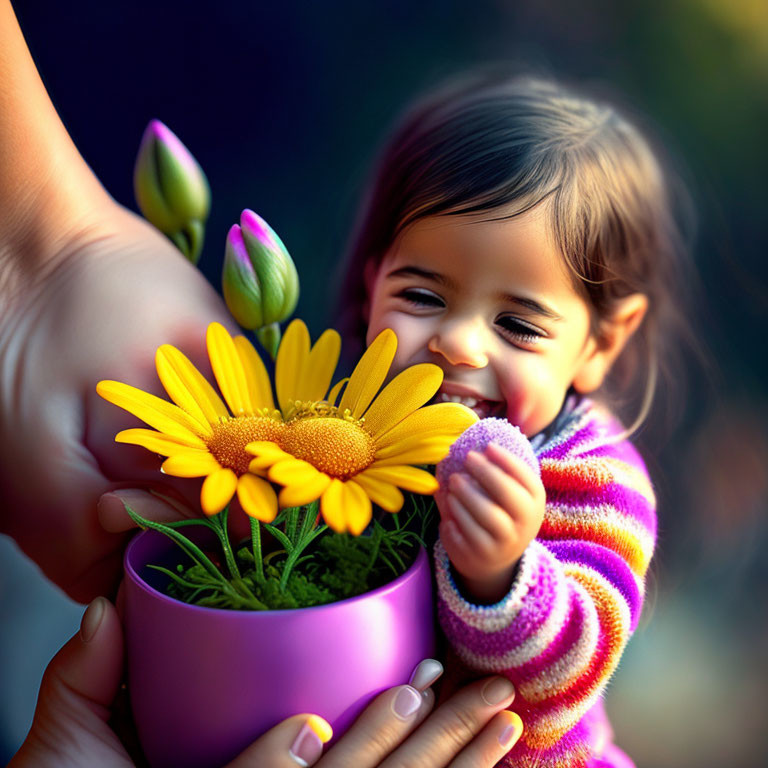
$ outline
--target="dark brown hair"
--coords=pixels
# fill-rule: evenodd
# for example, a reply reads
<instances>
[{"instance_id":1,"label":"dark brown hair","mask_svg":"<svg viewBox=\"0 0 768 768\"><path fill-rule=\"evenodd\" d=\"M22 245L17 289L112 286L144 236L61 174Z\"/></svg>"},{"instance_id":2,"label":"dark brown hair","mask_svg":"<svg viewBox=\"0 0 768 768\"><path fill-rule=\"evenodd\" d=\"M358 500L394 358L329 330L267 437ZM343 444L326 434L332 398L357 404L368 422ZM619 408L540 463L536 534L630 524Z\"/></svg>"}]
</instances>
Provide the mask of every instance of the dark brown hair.
<instances>
[{"instance_id":1,"label":"dark brown hair","mask_svg":"<svg viewBox=\"0 0 768 768\"><path fill-rule=\"evenodd\" d=\"M647 295L650 305L645 319L612 368L601 395L627 419L629 406L633 408L631 432L644 422L660 378L674 379L674 337L687 336L687 323L681 307L686 253L670 184L648 140L617 109L553 81L532 77L480 75L454 81L410 108L380 155L367 198L363 202L346 263L340 322L346 338L361 342L365 339L366 264L378 265L397 237L409 224L429 216L466 214L512 206L511 215L520 215L546 199L555 241L574 277L574 284L592 309L592 331L597 339L619 300L635 292ZM690 212L687 195L676 199Z\"/></svg>"}]
</instances>

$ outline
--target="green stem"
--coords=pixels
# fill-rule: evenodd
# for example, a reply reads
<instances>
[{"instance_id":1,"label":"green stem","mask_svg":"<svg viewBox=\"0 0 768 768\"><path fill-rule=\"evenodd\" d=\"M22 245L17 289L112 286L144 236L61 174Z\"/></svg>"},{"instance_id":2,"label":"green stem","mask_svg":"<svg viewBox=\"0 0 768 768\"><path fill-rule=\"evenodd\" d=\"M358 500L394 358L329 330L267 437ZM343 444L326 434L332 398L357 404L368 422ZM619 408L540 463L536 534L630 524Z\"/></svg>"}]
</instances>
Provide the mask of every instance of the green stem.
<instances>
[{"instance_id":1,"label":"green stem","mask_svg":"<svg viewBox=\"0 0 768 768\"><path fill-rule=\"evenodd\" d=\"M290 574L306 547L325 529L325 525L321 528L315 527L317 511L319 501L314 501L305 510L303 521L295 540L295 545L288 555L281 577L280 584L281 591L285 592ZM294 518L294 536L295 534L295 527L298 527L298 520ZM296 510L296 517L298 517L298 510Z\"/></svg>"},{"instance_id":2,"label":"green stem","mask_svg":"<svg viewBox=\"0 0 768 768\"><path fill-rule=\"evenodd\" d=\"M252 546L254 561L255 576L257 583L262 584L266 583L263 569L262 550L260 526L259 521L251 517L250 520Z\"/></svg>"},{"instance_id":3,"label":"green stem","mask_svg":"<svg viewBox=\"0 0 768 768\"><path fill-rule=\"evenodd\" d=\"M365 578L367 579L379 554L381 544L383 529L382 527L377 521L374 526L373 535L373 542L372 549L365 574Z\"/></svg>"},{"instance_id":4,"label":"green stem","mask_svg":"<svg viewBox=\"0 0 768 768\"><path fill-rule=\"evenodd\" d=\"M232 579L240 580L241 576L234 557L227 530L228 507L224 507L226 508L219 514L212 516L211 520L215 522L215 529L219 538L228 568Z\"/></svg>"},{"instance_id":5,"label":"green stem","mask_svg":"<svg viewBox=\"0 0 768 768\"><path fill-rule=\"evenodd\" d=\"M198 563L211 575L216 579L229 586L230 585L218 569L202 551L192 542L169 526L146 519L136 513L126 504L126 510L130 517L142 528L155 530L162 533L167 536L172 540L194 561Z\"/></svg>"}]
</instances>

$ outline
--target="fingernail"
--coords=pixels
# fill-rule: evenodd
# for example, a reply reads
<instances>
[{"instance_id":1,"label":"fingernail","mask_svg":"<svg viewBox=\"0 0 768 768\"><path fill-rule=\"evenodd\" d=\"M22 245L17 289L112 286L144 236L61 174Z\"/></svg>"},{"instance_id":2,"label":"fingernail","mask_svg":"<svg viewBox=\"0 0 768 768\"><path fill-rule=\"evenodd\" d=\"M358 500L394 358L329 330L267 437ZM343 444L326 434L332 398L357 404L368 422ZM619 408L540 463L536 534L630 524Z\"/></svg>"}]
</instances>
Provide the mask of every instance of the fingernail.
<instances>
[{"instance_id":1,"label":"fingernail","mask_svg":"<svg viewBox=\"0 0 768 768\"><path fill-rule=\"evenodd\" d=\"M499 737L499 741L502 746L506 748L511 748L518 739L523 728L521 718L515 713L511 713L514 717L515 722L511 723L504 728Z\"/></svg>"},{"instance_id":2,"label":"fingernail","mask_svg":"<svg viewBox=\"0 0 768 768\"><path fill-rule=\"evenodd\" d=\"M392 708L395 715L399 718L405 720L415 713L421 705L423 700L419 692L415 689L409 686L404 686L397 694L393 703Z\"/></svg>"},{"instance_id":3,"label":"fingernail","mask_svg":"<svg viewBox=\"0 0 768 768\"><path fill-rule=\"evenodd\" d=\"M80 630L80 638L84 643L88 643L95 635L103 618L106 601L105 597L98 597L91 602L82 616Z\"/></svg>"},{"instance_id":4,"label":"fingernail","mask_svg":"<svg viewBox=\"0 0 768 768\"><path fill-rule=\"evenodd\" d=\"M313 714L308 717L306 723L315 733L320 739L323 744L327 743L333 737L333 731L331 726L325 719Z\"/></svg>"},{"instance_id":5,"label":"fingernail","mask_svg":"<svg viewBox=\"0 0 768 768\"><path fill-rule=\"evenodd\" d=\"M332 730L329 724L319 716L311 715L301 729L289 751L291 758L299 765L305 768L315 763L322 754L323 743L329 741L332 735Z\"/></svg>"},{"instance_id":6,"label":"fingernail","mask_svg":"<svg viewBox=\"0 0 768 768\"><path fill-rule=\"evenodd\" d=\"M443 673L443 666L439 661L432 659L425 659L417 665L409 681L409 685L422 692L433 684Z\"/></svg>"},{"instance_id":7,"label":"fingernail","mask_svg":"<svg viewBox=\"0 0 768 768\"><path fill-rule=\"evenodd\" d=\"M121 490L103 494L97 503L97 511L100 524L108 533L121 533L136 527L126 511L126 503L131 500L131 491Z\"/></svg>"},{"instance_id":8,"label":"fingernail","mask_svg":"<svg viewBox=\"0 0 768 768\"><path fill-rule=\"evenodd\" d=\"M490 706L496 706L514 694L514 687L510 681L505 678L499 677L495 677L486 683L481 693L481 698Z\"/></svg>"}]
</instances>

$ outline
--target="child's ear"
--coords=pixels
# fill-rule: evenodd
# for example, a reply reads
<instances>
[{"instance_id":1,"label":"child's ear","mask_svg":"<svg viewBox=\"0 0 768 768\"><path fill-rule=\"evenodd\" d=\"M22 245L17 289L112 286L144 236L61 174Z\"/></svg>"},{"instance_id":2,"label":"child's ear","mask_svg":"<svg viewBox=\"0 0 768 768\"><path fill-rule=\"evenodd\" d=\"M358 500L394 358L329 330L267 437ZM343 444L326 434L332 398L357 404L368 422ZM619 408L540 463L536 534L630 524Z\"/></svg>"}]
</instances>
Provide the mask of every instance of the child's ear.
<instances>
[{"instance_id":1,"label":"child's ear","mask_svg":"<svg viewBox=\"0 0 768 768\"><path fill-rule=\"evenodd\" d=\"M573 386L576 391L585 394L595 391L601 386L612 365L632 335L640 325L648 309L648 298L645 294L636 293L621 299L611 317L603 322L599 339L589 338L587 353L573 380Z\"/></svg>"}]
</instances>

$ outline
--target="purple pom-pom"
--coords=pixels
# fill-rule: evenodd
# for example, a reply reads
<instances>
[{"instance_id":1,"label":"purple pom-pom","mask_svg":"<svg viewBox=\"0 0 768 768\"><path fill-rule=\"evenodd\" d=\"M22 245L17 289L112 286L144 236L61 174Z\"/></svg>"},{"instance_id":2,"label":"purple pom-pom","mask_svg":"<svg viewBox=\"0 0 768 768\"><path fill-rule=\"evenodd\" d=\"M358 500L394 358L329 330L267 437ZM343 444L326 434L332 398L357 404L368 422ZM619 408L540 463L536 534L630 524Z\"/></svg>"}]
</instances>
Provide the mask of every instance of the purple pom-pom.
<instances>
[{"instance_id":1,"label":"purple pom-pom","mask_svg":"<svg viewBox=\"0 0 768 768\"><path fill-rule=\"evenodd\" d=\"M540 466L530 443L521 430L503 418L485 418L477 422L460 435L451 447L449 453L436 467L436 476L441 487L446 487L450 475L463 470L467 454L471 451L483 452L490 442L497 444L527 463L537 475L540 475Z\"/></svg>"}]
</instances>

